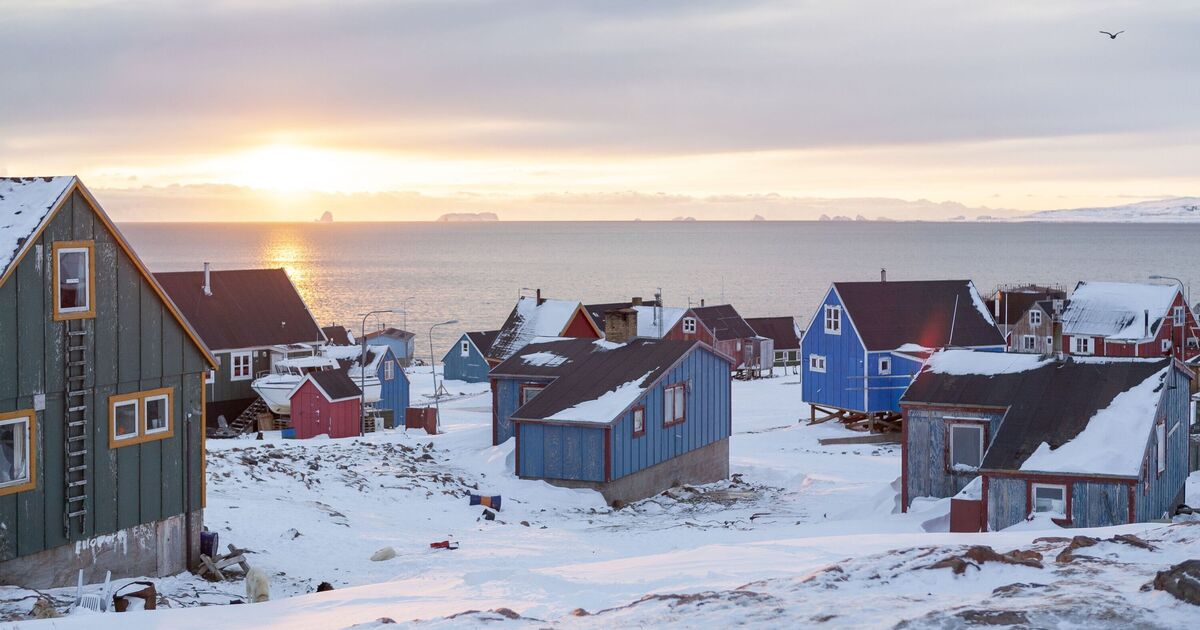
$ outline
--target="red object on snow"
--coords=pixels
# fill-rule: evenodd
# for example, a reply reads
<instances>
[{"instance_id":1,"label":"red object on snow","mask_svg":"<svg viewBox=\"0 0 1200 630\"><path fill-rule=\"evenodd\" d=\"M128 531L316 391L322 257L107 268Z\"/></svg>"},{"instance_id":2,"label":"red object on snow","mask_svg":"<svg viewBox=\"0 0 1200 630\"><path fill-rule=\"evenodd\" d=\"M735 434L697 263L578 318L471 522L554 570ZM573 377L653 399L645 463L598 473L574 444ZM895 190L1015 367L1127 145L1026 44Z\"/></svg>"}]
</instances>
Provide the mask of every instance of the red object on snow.
<instances>
[{"instance_id":1,"label":"red object on snow","mask_svg":"<svg viewBox=\"0 0 1200 630\"><path fill-rule=\"evenodd\" d=\"M457 542L452 542L447 540L447 541L434 542L430 544L431 548L451 549L449 550L457 549L459 546Z\"/></svg>"}]
</instances>

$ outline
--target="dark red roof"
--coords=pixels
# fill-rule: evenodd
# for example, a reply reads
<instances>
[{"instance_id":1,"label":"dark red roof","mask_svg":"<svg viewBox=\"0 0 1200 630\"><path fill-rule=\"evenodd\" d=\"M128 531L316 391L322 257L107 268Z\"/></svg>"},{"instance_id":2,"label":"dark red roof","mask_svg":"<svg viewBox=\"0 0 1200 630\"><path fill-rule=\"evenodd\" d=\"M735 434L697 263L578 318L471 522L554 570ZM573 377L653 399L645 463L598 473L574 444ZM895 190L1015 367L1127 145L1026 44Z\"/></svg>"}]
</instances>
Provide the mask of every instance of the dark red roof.
<instances>
[{"instance_id":1,"label":"dark red roof","mask_svg":"<svg viewBox=\"0 0 1200 630\"><path fill-rule=\"evenodd\" d=\"M342 346L354 345L350 340L348 329L345 326L333 325L331 326L322 327L322 331L331 344Z\"/></svg>"},{"instance_id":2,"label":"dark red roof","mask_svg":"<svg viewBox=\"0 0 1200 630\"><path fill-rule=\"evenodd\" d=\"M337 401L361 396L362 391L345 370L338 369L313 372L309 374L312 379L324 393L329 401Z\"/></svg>"},{"instance_id":3,"label":"dark red roof","mask_svg":"<svg viewBox=\"0 0 1200 630\"><path fill-rule=\"evenodd\" d=\"M981 298L969 280L926 280L928 281L836 282L834 286L849 317L867 349L873 351L894 350L906 344L916 344L928 348L951 346L963 347L1002 346L1006 342L988 314ZM822 325L823 313L817 313L813 325Z\"/></svg>"},{"instance_id":4,"label":"dark red roof","mask_svg":"<svg viewBox=\"0 0 1200 630\"><path fill-rule=\"evenodd\" d=\"M208 347L214 350L225 350L305 342L319 342L325 340L321 330L283 269L249 269L211 272L212 296L203 294L203 271L155 273L154 277Z\"/></svg>"},{"instance_id":5,"label":"dark red roof","mask_svg":"<svg viewBox=\"0 0 1200 630\"><path fill-rule=\"evenodd\" d=\"M800 340L799 333L794 317L784 316L782 317L771 317L749 318L745 320L759 336L774 340L774 350L791 350L800 348Z\"/></svg>"},{"instance_id":6,"label":"dark red roof","mask_svg":"<svg viewBox=\"0 0 1200 630\"><path fill-rule=\"evenodd\" d=\"M758 335L753 328L743 319L733 306L727 304L692 308L692 312L699 319L713 332L716 341L752 338Z\"/></svg>"}]
</instances>

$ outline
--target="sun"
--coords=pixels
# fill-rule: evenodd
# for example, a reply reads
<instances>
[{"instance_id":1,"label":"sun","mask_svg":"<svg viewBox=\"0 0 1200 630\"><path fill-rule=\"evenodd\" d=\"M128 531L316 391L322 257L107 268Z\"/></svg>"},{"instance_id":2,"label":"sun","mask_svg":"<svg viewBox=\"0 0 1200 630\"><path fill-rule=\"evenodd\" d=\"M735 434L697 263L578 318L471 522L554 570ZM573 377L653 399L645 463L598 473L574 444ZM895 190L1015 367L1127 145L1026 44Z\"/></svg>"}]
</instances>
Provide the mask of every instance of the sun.
<instances>
[{"instance_id":1,"label":"sun","mask_svg":"<svg viewBox=\"0 0 1200 630\"><path fill-rule=\"evenodd\" d=\"M339 191L354 187L355 179L352 156L343 155L342 151L301 145L275 144L256 148L232 155L223 160L222 169L228 172L227 181L238 185L284 193L291 193L309 190Z\"/></svg>"}]
</instances>

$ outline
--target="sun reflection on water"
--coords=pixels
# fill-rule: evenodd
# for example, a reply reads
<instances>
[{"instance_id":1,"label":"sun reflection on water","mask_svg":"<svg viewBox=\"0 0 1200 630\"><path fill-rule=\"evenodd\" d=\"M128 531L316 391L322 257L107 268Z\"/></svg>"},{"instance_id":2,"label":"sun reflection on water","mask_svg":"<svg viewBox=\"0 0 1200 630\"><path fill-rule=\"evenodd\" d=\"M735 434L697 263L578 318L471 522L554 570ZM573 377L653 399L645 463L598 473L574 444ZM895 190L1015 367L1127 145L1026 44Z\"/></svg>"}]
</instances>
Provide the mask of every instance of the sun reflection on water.
<instances>
[{"instance_id":1,"label":"sun reflection on water","mask_svg":"<svg viewBox=\"0 0 1200 630\"><path fill-rule=\"evenodd\" d=\"M258 254L258 265L267 268L283 268L305 301L311 305L315 297L311 291L312 261L309 256L309 245L303 234L295 230L272 230L270 240L263 245Z\"/></svg>"}]
</instances>

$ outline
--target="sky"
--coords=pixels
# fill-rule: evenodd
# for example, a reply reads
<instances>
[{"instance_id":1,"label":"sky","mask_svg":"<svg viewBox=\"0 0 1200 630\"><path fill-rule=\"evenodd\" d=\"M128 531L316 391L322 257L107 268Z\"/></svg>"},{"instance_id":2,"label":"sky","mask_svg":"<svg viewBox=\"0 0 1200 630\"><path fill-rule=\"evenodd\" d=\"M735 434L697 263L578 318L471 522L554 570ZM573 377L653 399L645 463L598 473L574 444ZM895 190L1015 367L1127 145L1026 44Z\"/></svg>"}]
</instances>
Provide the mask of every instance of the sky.
<instances>
[{"instance_id":1,"label":"sky","mask_svg":"<svg viewBox=\"0 0 1200 630\"><path fill-rule=\"evenodd\" d=\"M446 212L497 212L502 220L725 218L812 219L822 214L906 219L992 216L1199 194L1200 119L1197 114L1200 14L1193 0L1122 1L1084 0L973 2L946 0L794 1L485 1L481 0L140 2L0 0L0 176L79 174L118 220L310 220L327 209L339 220L428 220ZM1115 41L1097 32L1123 30Z\"/></svg>"}]
</instances>

